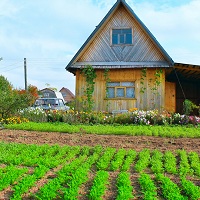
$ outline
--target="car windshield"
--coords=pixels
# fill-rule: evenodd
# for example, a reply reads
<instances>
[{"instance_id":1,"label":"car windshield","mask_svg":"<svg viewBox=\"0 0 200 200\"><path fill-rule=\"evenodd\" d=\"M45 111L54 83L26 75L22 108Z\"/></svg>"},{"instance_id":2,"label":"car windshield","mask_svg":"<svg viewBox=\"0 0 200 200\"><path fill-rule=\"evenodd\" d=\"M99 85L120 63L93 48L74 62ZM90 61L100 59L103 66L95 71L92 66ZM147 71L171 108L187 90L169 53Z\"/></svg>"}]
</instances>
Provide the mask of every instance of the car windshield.
<instances>
[{"instance_id":1,"label":"car windshield","mask_svg":"<svg viewBox=\"0 0 200 200\"><path fill-rule=\"evenodd\" d=\"M58 105L58 100L56 99L37 99L35 103L36 106L47 105Z\"/></svg>"}]
</instances>

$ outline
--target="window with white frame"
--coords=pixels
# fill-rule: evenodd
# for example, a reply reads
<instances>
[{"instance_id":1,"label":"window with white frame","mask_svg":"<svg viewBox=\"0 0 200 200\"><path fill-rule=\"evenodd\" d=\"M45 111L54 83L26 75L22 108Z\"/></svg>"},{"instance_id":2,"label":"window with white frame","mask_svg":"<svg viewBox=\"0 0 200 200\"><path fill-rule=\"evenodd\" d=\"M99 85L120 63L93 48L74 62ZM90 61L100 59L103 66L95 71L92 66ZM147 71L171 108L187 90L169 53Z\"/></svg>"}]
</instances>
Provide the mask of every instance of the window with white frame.
<instances>
[{"instance_id":1,"label":"window with white frame","mask_svg":"<svg viewBox=\"0 0 200 200\"><path fill-rule=\"evenodd\" d=\"M132 29L130 28L126 28L122 29L112 29L112 45L119 45L128 44L132 44Z\"/></svg>"},{"instance_id":2,"label":"window with white frame","mask_svg":"<svg viewBox=\"0 0 200 200\"><path fill-rule=\"evenodd\" d=\"M135 98L135 82L109 82L107 85L107 98Z\"/></svg>"}]
</instances>

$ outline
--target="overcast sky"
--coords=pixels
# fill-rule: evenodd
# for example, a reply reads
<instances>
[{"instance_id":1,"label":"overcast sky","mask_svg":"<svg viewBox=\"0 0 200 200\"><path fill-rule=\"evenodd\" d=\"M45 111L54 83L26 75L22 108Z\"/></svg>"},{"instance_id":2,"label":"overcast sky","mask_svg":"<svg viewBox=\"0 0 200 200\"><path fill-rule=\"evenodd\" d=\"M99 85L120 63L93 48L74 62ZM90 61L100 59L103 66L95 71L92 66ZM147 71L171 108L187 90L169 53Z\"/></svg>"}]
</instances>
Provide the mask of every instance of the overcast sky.
<instances>
[{"instance_id":1,"label":"overcast sky","mask_svg":"<svg viewBox=\"0 0 200 200\"><path fill-rule=\"evenodd\" d=\"M0 0L0 57L4 58L0 62L0 74L7 78L15 88L24 88L24 65L23 60L27 57L27 76L28 84L36 86L40 89L46 88L47 84L60 90L63 87L70 89L74 94L75 90L75 77L70 73L65 70L65 67L95 28L114 4L116 0L26 0ZM159 42L172 58L176 62L195 64L200 64L200 0L126 0L132 9L149 29Z\"/></svg>"}]
</instances>

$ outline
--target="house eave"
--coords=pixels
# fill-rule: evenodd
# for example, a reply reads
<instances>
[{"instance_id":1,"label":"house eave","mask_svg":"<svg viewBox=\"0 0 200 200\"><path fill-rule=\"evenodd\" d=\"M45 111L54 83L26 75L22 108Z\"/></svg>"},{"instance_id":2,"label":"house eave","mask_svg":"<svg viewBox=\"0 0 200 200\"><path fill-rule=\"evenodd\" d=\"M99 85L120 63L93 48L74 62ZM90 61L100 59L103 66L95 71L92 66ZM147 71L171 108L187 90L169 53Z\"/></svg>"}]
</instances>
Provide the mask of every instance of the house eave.
<instances>
[{"instance_id":1,"label":"house eave","mask_svg":"<svg viewBox=\"0 0 200 200\"><path fill-rule=\"evenodd\" d=\"M168 68L171 66L166 62L162 62L163 61L159 62L77 62L70 68L72 71L75 70L82 68L83 68L88 65L90 65L95 69L124 69L129 68L127 69L136 68Z\"/></svg>"},{"instance_id":2,"label":"house eave","mask_svg":"<svg viewBox=\"0 0 200 200\"><path fill-rule=\"evenodd\" d=\"M140 65L149 66L166 66L170 67L169 63L165 61L155 62L125 62L121 61L119 62L78 62L74 63L72 68L79 66L83 66L90 65L94 67L97 66L114 66L112 65L118 66L116 65L123 66L136 66Z\"/></svg>"}]
</instances>

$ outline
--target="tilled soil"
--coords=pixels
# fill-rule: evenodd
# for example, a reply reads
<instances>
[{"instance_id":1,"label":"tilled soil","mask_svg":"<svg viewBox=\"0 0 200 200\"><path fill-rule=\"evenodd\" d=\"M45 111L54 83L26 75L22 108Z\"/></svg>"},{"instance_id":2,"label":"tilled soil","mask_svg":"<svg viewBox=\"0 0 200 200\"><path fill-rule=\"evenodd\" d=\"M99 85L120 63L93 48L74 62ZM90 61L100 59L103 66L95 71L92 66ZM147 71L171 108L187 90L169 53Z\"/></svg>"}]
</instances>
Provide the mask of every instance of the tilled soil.
<instances>
[{"instance_id":1,"label":"tilled soil","mask_svg":"<svg viewBox=\"0 0 200 200\"><path fill-rule=\"evenodd\" d=\"M77 134L72 134L52 132L38 132L32 131L12 130L2 129L0 132L0 141L5 142L11 142L31 144L48 144L52 145L54 144L74 146L76 145L83 146L93 146L100 145L104 147L108 147L107 146L116 148L133 149L139 151L145 148L152 150L157 149L163 152L167 150L174 151L178 149L183 149L189 152L191 151L195 151L200 154L200 138L166 138L147 136L130 136L106 135L84 134L83 133Z\"/></svg>"},{"instance_id":2,"label":"tilled soil","mask_svg":"<svg viewBox=\"0 0 200 200\"><path fill-rule=\"evenodd\" d=\"M75 146L77 145L82 146L93 146L100 145L104 147L109 147L129 149L133 149L139 152L140 151L145 148L152 150L157 149L163 152L167 150L174 151L178 149L183 149L189 152L194 151L200 154L200 139L196 138L181 138L177 139L171 138L166 138L146 136L122 136L106 135L84 134L83 133L77 134L73 134L50 132L40 132L30 131L14 130L0 129L0 142L12 143L39 144L37 145L46 144L54 145L52 144ZM43 177L40 180L36 181L34 187L30 188L28 192L23 195L22 199L27 200L33 199L31 194L37 193L39 189L51 179L56 177L56 173L62 166L62 165L52 169ZM103 199L114 200L117 195L116 179L119 171L109 171L109 183L107 187L106 193L104 194ZM82 185L79 191L80 197L77 199L84 200L88 199L89 190L91 187L94 179L95 169L92 169L89 174L89 179L86 183ZM134 163L132 163L130 172L131 174L131 182L134 189L133 194L134 192L135 199L141 199L142 194L141 189L138 182L139 174L135 172L133 167ZM10 185L9 187L0 192L0 200L9 200L13 193L12 187ZM197 179L194 177L186 177L199 186L199 178ZM172 176L170 177L174 182L179 184L180 181L178 176ZM29 167L29 175L33 171L34 167ZM158 194L161 198L162 195L159 188L158 190ZM153 176L149 171L150 175Z\"/></svg>"}]
</instances>

